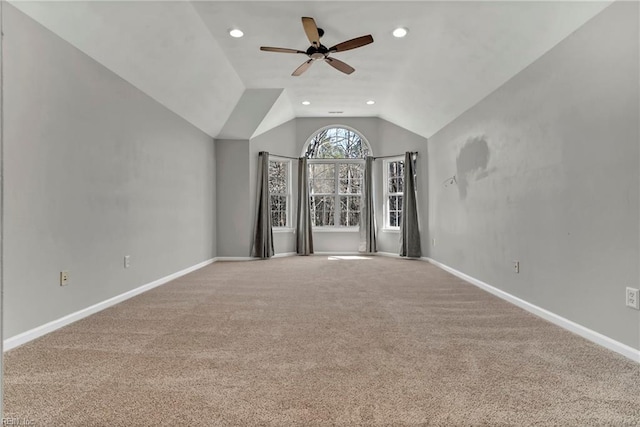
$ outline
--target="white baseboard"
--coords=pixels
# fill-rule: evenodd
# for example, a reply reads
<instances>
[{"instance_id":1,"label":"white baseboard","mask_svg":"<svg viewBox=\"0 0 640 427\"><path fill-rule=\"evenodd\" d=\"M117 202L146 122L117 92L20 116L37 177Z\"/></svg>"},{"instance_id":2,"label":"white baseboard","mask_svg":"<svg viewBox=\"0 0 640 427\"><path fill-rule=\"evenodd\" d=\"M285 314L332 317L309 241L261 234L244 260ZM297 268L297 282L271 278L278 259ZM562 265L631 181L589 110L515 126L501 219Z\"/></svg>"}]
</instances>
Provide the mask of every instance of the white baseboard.
<instances>
[{"instance_id":1,"label":"white baseboard","mask_svg":"<svg viewBox=\"0 0 640 427\"><path fill-rule=\"evenodd\" d=\"M399 254L386 252L376 252L376 255L386 257L397 258L401 258Z\"/></svg>"},{"instance_id":2,"label":"white baseboard","mask_svg":"<svg viewBox=\"0 0 640 427\"><path fill-rule=\"evenodd\" d=\"M262 258L252 257L218 257L214 260L219 261L228 261L232 262L241 261L256 261L261 259ZM288 252L286 253L281 253L273 255L272 258L280 258L294 256L298 254L295 252Z\"/></svg>"},{"instance_id":3,"label":"white baseboard","mask_svg":"<svg viewBox=\"0 0 640 427\"><path fill-rule=\"evenodd\" d=\"M622 355L636 362L640 363L640 350L636 349L583 326L547 310L537 306L470 276L444 264L427 257L423 257L422 259L488 292L519 307L552 323L606 348Z\"/></svg>"},{"instance_id":4,"label":"white baseboard","mask_svg":"<svg viewBox=\"0 0 640 427\"><path fill-rule=\"evenodd\" d=\"M344 256L369 255L371 254L366 254L355 251L321 251L319 252L315 252L311 255L326 256Z\"/></svg>"},{"instance_id":5,"label":"white baseboard","mask_svg":"<svg viewBox=\"0 0 640 427\"><path fill-rule=\"evenodd\" d=\"M3 351L10 350L67 325L133 297L154 288L167 283L178 278L208 265L217 260L213 258L164 277L106 300L37 327L6 339L3 342Z\"/></svg>"},{"instance_id":6,"label":"white baseboard","mask_svg":"<svg viewBox=\"0 0 640 427\"><path fill-rule=\"evenodd\" d=\"M282 253L276 254L271 258L281 258L295 256L298 254L295 252L288 252L286 253Z\"/></svg>"}]
</instances>

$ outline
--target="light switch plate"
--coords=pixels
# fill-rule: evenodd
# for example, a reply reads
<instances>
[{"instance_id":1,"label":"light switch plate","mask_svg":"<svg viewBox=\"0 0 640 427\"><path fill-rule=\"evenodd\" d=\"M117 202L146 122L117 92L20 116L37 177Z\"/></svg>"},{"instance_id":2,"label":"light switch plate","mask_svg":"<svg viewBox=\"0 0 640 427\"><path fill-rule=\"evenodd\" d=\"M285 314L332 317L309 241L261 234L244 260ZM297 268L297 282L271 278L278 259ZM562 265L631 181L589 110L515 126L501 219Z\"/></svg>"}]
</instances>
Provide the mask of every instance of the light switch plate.
<instances>
[{"instance_id":1,"label":"light switch plate","mask_svg":"<svg viewBox=\"0 0 640 427\"><path fill-rule=\"evenodd\" d=\"M69 284L70 276L69 271L61 271L60 274L60 286L65 286Z\"/></svg>"},{"instance_id":2,"label":"light switch plate","mask_svg":"<svg viewBox=\"0 0 640 427\"><path fill-rule=\"evenodd\" d=\"M640 310L640 290L635 288L627 287L626 290L626 306L630 307L637 310Z\"/></svg>"}]
</instances>

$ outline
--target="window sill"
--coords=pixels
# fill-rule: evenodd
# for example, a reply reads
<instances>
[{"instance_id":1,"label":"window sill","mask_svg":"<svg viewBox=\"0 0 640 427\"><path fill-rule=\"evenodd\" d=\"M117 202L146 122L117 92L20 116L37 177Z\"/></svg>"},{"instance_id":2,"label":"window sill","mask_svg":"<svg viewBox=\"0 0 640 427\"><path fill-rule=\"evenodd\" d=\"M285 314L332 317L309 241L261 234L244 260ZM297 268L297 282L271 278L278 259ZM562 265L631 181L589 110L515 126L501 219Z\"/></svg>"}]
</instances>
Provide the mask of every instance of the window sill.
<instances>
[{"instance_id":1,"label":"window sill","mask_svg":"<svg viewBox=\"0 0 640 427\"><path fill-rule=\"evenodd\" d=\"M315 227L312 229L313 233L319 232L322 233L328 232L329 233L337 232L340 233L350 232L355 233L359 232L359 227Z\"/></svg>"},{"instance_id":2,"label":"window sill","mask_svg":"<svg viewBox=\"0 0 640 427\"><path fill-rule=\"evenodd\" d=\"M398 233L400 232L400 228L382 228L382 232L385 233Z\"/></svg>"},{"instance_id":3,"label":"window sill","mask_svg":"<svg viewBox=\"0 0 640 427\"><path fill-rule=\"evenodd\" d=\"M295 229L294 228L282 227L275 227L273 228L272 229L273 233L295 233Z\"/></svg>"}]
</instances>

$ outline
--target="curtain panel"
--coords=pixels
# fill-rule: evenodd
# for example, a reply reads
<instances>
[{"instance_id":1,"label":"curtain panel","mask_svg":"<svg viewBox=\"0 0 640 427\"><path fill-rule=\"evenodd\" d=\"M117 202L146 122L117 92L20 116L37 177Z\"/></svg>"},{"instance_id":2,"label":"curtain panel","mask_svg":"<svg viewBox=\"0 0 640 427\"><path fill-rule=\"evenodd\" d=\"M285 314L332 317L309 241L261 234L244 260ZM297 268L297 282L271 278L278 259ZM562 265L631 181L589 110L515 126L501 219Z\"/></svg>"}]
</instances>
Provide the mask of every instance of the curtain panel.
<instances>
[{"instance_id":1,"label":"curtain panel","mask_svg":"<svg viewBox=\"0 0 640 427\"><path fill-rule=\"evenodd\" d=\"M400 227L401 231L400 242L400 256L407 257L417 258L421 257L421 247L417 208L415 164L412 152L406 152L404 164L404 184L402 214Z\"/></svg>"},{"instance_id":2,"label":"curtain panel","mask_svg":"<svg viewBox=\"0 0 640 427\"><path fill-rule=\"evenodd\" d=\"M301 157L298 161L298 197L297 212L296 235L296 251L298 255L310 255L314 253L313 246L313 241L311 215L308 177L307 158Z\"/></svg>"},{"instance_id":3,"label":"curtain panel","mask_svg":"<svg viewBox=\"0 0 640 427\"><path fill-rule=\"evenodd\" d=\"M373 253L377 252L376 241L376 223L374 207L373 193L373 164L374 158L371 156L367 156L366 159L364 174L364 184L361 202L361 213L359 229L360 233L360 237L359 252L368 253Z\"/></svg>"},{"instance_id":4,"label":"curtain panel","mask_svg":"<svg viewBox=\"0 0 640 427\"><path fill-rule=\"evenodd\" d=\"M256 194L256 220L254 230L254 236L251 255L258 258L267 259L274 255L274 248L271 218L271 209L269 189L269 152L260 152L258 162L258 184Z\"/></svg>"}]
</instances>

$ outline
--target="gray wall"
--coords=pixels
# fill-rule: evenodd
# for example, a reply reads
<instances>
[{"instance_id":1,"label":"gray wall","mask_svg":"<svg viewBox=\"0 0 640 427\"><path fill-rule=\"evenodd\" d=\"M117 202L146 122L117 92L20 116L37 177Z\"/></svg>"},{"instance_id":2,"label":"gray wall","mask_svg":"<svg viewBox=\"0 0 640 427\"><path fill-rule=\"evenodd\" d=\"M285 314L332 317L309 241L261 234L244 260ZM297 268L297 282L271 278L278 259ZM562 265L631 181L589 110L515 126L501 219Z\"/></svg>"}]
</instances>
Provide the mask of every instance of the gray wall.
<instances>
[{"instance_id":1,"label":"gray wall","mask_svg":"<svg viewBox=\"0 0 640 427\"><path fill-rule=\"evenodd\" d=\"M485 99L429 139L430 237L437 239L431 255L434 259L532 303L635 348L640 348L640 312L624 307L625 287L639 285L639 141L639 77L638 3L618 2L611 6ZM512 273L512 260L520 260L521 274ZM455 174L457 185L443 185L444 180Z\"/></svg>"},{"instance_id":2,"label":"gray wall","mask_svg":"<svg viewBox=\"0 0 640 427\"><path fill-rule=\"evenodd\" d=\"M250 202L249 140L215 140L216 158L217 215L217 256L222 257L249 257L251 248L250 232L253 228L251 223L253 204Z\"/></svg>"},{"instance_id":3,"label":"gray wall","mask_svg":"<svg viewBox=\"0 0 640 427\"><path fill-rule=\"evenodd\" d=\"M35 22L5 3L4 98L5 111L4 170L5 174L4 237L4 326L6 338L56 319L201 262L215 257L215 161L213 140ZM71 282L67 287L59 287L60 270L70 270ZM131 268L123 269L124 255L131 255Z\"/></svg>"}]
</instances>

